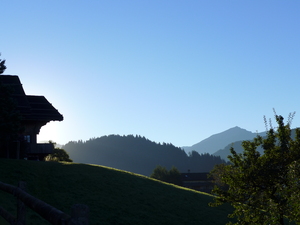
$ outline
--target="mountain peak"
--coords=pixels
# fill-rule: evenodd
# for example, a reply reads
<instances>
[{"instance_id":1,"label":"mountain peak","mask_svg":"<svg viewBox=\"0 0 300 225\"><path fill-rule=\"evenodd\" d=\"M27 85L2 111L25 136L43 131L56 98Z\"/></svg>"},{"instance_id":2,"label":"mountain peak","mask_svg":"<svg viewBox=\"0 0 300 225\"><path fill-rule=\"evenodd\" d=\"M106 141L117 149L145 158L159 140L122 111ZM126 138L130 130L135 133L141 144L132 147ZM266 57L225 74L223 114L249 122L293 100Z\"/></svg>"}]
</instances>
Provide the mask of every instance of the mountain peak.
<instances>
[{"instance_id":1,"label":"mountain peak","mask_svg":"<svg viewBox=\"0 0 300 225\"><path fill-rule=\"evenodd\" d=\"M234 126L236 127L229 128L229 129L222 132L223 133L224 132L231 131L244 132L248 132L252 133L252 132L238 126Z\"/></svg>"},{"instance_id":2,"label":"mountain peak","mask_svg":"<svg viewBox=\"0 0 300 225\"><path fill-rule=\"evenodd\" d=\"M208 153L212 154L227 145L236 141L253 139L251 138L255 137L255 134L251 132L237 126L236 126L224 131L213 135L190 147L185 147L183 148L187 151L192 151L194 150L200 153Z\"/></svg>"},{"instance_id":3,"label":"mountain peak","mask_svg":"<svg viewBox=\"0 0 300 225\"><path fill-rule=\"evenodd\" d=\"M238 126L234 126L234 127L227 129L230 130L242 130L247 131L247 130ZM250 132L249 130L248 132Z\"/></svg>"}]
</instances>

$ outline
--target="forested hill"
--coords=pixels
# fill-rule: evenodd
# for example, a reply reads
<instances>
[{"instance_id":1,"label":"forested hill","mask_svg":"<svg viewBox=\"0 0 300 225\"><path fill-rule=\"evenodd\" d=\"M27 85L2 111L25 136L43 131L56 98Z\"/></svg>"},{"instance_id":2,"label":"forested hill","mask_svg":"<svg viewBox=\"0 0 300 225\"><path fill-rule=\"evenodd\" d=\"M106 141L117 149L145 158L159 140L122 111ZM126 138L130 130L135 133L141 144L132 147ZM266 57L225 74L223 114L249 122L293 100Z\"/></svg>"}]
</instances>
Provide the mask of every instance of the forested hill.
<instances>
[{"instance_id":1,"label":"forested hill","mask_svg":"<svg viewBox=\"0 0 300 225\"><path fill-rule=\"evenodd\" d=\"M189 169L192 172L209 172L215 164L225 163L219 156L213 156L209 154L200 154L194 151L188 155L186 154L184 150L171 144L162 143L162 144L151 141L143 137L130 135L126 136L110 135L92 139L84 142L82 141L70 142L62 147L69 153L70 157L74 162L83 163L103 165L144 175L149 176L157 165L161 165L169 169L173 166L178 168L180 172L188 172Z\"/></svg>"}]
</instances>

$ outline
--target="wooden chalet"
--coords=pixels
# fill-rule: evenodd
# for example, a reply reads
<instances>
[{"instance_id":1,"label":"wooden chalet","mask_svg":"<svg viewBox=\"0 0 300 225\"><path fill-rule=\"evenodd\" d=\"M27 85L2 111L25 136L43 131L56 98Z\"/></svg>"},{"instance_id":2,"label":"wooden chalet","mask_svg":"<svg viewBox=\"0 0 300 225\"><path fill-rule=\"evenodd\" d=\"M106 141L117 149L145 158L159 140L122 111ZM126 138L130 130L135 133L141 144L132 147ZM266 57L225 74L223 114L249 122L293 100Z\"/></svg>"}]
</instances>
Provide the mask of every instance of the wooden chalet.
<instances>
[{"instance_id":1,"label":"wooden chalet","mask_svg":"<svg viewBox=\"0 0 300 225\"><path fill-rule=\"evenodd\" d=\"M19 139L12 144L9 150L9 154L1 155L1 157L16 158L26 158L30 159L43 160L45 156L52 153L54 148L53 144L48 143L46 144L37 144L37 135L39 134L41 127L45 125L51 121L63 121L63 116L52 105L44 96L26 95L23 89L22 85L18 76L12 75L0 75L0 83L4 86L8 86L12 90L10 97L15 101L16 105L16 111L20 112L21 118L21 124L23 128L23 132L19 135Z\"/></svg>"},{"instance_id":2,"label":"wooden chalet","mask_svg":"<svg viewBox=\"0 0 300 225\"><path fill-rule=\"evenodd\" d=\"M214 186L214 183L212 182L212 178L208 178L208 173L181 173L181 178L183 187L184 187L192 189L203 192L210 193Z\"/></svg>"}]
</instances>

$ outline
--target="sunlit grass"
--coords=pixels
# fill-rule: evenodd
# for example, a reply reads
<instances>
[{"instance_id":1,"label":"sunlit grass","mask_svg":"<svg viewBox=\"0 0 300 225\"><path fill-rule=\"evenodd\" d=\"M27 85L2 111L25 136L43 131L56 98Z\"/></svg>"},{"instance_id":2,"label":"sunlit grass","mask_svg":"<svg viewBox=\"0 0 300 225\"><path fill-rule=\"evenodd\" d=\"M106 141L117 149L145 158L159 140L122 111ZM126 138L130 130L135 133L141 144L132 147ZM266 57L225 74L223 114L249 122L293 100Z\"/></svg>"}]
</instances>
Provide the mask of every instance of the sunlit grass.
<instances>
[{"instance_id":1,"label":"sunlit grass","mask_svg":"<svg viewBox=\"0 0 300 225\"><path fill-rule=\"evenodd\" d=\"M103 225L114 224L141 224L145 225L162 224L225 224L228 220L227 215L232 212L230 206L223 206L215 208L208 207L208 203L212 201L213 197L209 195L161 182L141 175L101 166L70 163L38 162L34 161L14 160L0 159L0 181L14 185L17 185L18 181L22 180L27 182L27 190L30 194L67 213L70 213L70 209L73 204L80 203L90 206L90 224L99 224ZM0 205L11 211L15 211L15 198L1 192L0 195ZM48 224L40 219L40 217L32 212L28 212L27 217L28 221L27 224ZM1 219L0 224L5 224Z\"/></svg>"}]
</instances>

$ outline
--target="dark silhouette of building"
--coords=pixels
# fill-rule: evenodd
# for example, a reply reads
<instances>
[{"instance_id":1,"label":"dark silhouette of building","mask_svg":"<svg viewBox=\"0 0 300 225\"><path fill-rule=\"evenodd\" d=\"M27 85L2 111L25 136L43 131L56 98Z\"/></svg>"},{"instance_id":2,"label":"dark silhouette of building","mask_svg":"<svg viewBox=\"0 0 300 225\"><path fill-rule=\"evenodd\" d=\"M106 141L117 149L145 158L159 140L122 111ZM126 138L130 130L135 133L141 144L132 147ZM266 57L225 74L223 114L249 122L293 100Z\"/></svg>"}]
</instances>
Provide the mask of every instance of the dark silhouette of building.
<instances>
[{"instance_id":1,"label":"dark silhouette of building","mask_svg":"<svg viewBox=\"0 0 300 225\"><path fill-rule=\"evenodd\" d=\"M1 85L9 87L11 89L11 93L10 97L15 101L16 105L16 111L20 112L21 118L21 124L23 128L23 132L19 135L19 139L12 144L9 150L10 151L9 158L26 158L31 159L42 160L47 155L52 153L54 148L53 144L48 143L46 144L37 144L37 134L39 134L41 127L45 125L51 121L63 121L63 116L51 105L44 96L26 95L23 89L22 85L18 76L12 75L0 75Z\"/></svg>"},{"instance_id":2,"label":"dark silhouette of building","mask_svg":"<svg viewBox=\"0 0 300 225\"><path fill-rule=\"evenodd\" d=\"M181 173L181 178L183 187L189 188L192 189L203 192L210 193L214 186L213 179L208 177L208 173Z\"/></svg>"}]
</instances>

